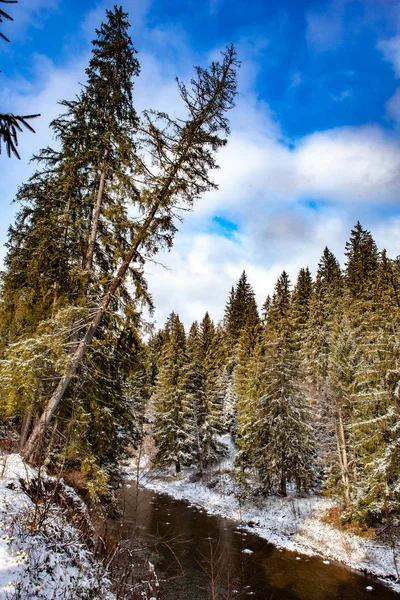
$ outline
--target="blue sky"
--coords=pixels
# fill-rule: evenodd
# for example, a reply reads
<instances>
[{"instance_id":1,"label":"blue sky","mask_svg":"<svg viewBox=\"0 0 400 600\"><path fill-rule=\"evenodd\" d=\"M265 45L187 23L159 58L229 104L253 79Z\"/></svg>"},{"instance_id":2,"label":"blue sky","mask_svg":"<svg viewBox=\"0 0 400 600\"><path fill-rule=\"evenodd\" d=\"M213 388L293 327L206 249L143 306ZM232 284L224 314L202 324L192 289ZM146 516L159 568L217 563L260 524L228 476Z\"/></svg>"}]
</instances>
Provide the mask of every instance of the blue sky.
<instances>
[{"instance_id":1,"label":"blue sky","mask_svg":"<svg viewBox=\"0 0 400 600\"><path fill-rule=\"evenodd\" d=\"M211 0L200 3L186 0L128 0L122 5L130 15L132 36L143 70L136 86L137 108L157 107L179 114L181 109L173 77L190 78L192 64L207 65L227 43L235 42L241 62L238 105L231 115L232 137L220 156L221 169L214 176L221 189L207 195L181 225L173 250L161 258L167 269L151 263L148 267L149 284L155 298L157 320L161 323L171 309L179 310L187 324L209 308L215 319L220 318L229 289L245 267L261 303L284 267L294 280L300 267L308 265L313 271L326 244L343 260L343 246L355 221L359 218L391 256L399 255L400 225L399 203L400 197L400 2L388 0L336 0L332 2L289 0L274 3L263 0ZM17 188L33 170L28 161L33 151L53 141L47 123L58 114L57 99L72 97L84 75L94 31L112 3L89 0L20 0L20 4L8 7L16 22L3 24L2 30L11 40L11 44L2 43L0 99L3 111L42 112L36 135L21 135L21 162L0 157L1 224L0 241L4 244L7 227L13 218L15 206L10 205Z\"/></svg>"}]
</instances>

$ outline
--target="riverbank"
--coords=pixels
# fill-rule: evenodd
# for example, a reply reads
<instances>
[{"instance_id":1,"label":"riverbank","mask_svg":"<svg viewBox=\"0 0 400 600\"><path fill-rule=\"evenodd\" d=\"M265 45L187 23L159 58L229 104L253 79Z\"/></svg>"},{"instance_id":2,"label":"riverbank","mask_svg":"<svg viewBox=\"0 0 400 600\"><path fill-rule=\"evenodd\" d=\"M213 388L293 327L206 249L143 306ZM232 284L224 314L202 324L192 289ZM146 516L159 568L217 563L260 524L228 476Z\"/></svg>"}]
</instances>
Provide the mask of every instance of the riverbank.
<instances>
[{"instance_id":1,"label":"riverbank","mask_svg":"<svg viewBox=\"0 0 400 600\"><path fill-rule=\"evenodd\" d=\"M400 593L400 582L396 582L397 576L396 563L400 566L400 547L397 539L394 549L387 540L378 538L372 539L363 537L338 529L324 520L327 511L336 505L331 501L317 496L302 498L291 497L285 498L271 498L240 502L235 493L235 482L232 471L225 468L214 473L207 484L201 481L193 481L193 469L185 469L177 477L171 469L151 469L140 473L139 484L155 492L167 494L176 499L186 500L195 506L205 509L209 514L217 515L236 521L239 527L258 535L279 548L283 548L305 555L320 556L323 561L334 560L354 569L373 576L390 585L396 592ZM127 475L132 476L134 471L128 468Z\"/></svg>"},{"instance_id":2,"label":"riverbank","mask_svg":"<svg viewBox=\"0 0 400 600\"><path fill-rule=\"evenodd\" d=\"M102 564L96 560L87 543L91 532L83 532L83 524L88 527L90 522L85 505L71 488L62 485L62 502L60 493L54 486L54 479L29 467L18 454L0 455L0 600L50 600L56 598L71 598L84 600L90 597L96 600L115 600L115 596L110 592L110 584Z\"/></svg>"}]
</instances>

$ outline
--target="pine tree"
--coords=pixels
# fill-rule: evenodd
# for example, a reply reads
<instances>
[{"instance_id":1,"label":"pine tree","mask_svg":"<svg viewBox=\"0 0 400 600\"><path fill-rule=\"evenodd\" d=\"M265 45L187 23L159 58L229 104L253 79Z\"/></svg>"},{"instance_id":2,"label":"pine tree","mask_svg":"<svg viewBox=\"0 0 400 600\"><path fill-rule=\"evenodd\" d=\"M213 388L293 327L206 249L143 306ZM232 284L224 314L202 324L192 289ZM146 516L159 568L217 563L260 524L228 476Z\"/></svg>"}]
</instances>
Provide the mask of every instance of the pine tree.
<instances>
[{"instance_id":1,"label":"pine tree","mask_svg":"<svg viewBox=\"0 0 400 600\"><path fill-rule=\"evenodd\" d=\"M234 346L238 341L243 327L246 321L248 311L254 303L254 292L251 285L249 284L245 271L243 271L235 289L231 290L228 302L226 306L225 313L224 322L226 334L230 344Z\"/></svg>"},{"instance_id":2,"label":"pine tree","mask_svg":"<svg viewBox=\"0 0 400 600\"><path fill-rule=\"evenodd\" d=\"M155 388L153 396L155 411L154 438L157 447L156 462L162 465L174 465L177 473L181 471L181 466L192 463L194 446L192 414L191 406L188 400L186 388L186 369L187 365L185 331L178 315L172 314L170 318L170 337L164 346Z\"/></svg>"},{"instance_id":3,"label":"pine tree","mask_svg":"<svg viewBox=\"0 0 400 600\"><path fill-rule=\"evenodd\" d=\"M354 374L353 391L351 397L351 422L349 426L349 436L356 451L358 495L353 501L352 515L363 521L373 518L381 518L390 512L397 511L400 506L400 479L397 467L399 463L400 453L399 405L397 395L397 388L399 379L398 360L399 354L398 335L399 329L397 288L391 263L387 258L386 252L382 252L379 258L369 309L365 310L365 303L357 307L362 310L360 319L354 324L354 334L357 350L357 362Z\"/></svg>"},{"instance_id":4,"label":"pine tree","mask_svg":"<svg viewBox=\"0 0 400 600\"><path fill-rule=\"evenodd\" d=\"M309 317L304 330L304 343L301 349L302 364L308 380L317 395L323 396L326 383L328 358L330 349L330 339L335 315L342 293L342 276L340 266L337 260L326 246L319 263L315 281L309 304Z\"/></svg>"},{"instance_id":5,"label":"pine tree","mask_svg":"<svg viewBox=\"0 0 400 600\"><path fill-rule=\"evenodd\" d=\"M280 494L286 495L288 482L294 481L298 490L307 489L311 486L313 479L314 438L311 423L311 417L306 398L300 385L300 373L290 316L291 295L290 290L290 280L284 271L276 284L270 311L270 320L265 333L264 343L263 374L264 380L262 396L259 400L258 420L255 426L257 434L256 445L258 452L256 463L262 485L266 491L278 490Z\"/></svg>"},{"instance_id":6,"label":"pine tree","mask_svg":"<svg viewBox=\"0 0 400 600\"><path fill-rule=\"evenodd\" d=\"M361 294L365 295L372 284L374 276L376 272L378 261L378 253L376 245L369 231L363 229L359 221L351 232L350 240L346 243L346 249L345 254L347 258L345 276L347 289L353 298L357 298Z\"/></svg>"},{"instance_id":7,"label":"pine tree","mask_svg":"<svg viewBox=\"0 0 400 600\"><path fill-rule=\"evenodd\" d=\"M299 339L300 345L304 335L304 331L309 317L310 307L313 285L312 278L308 267L300 270L291 300L291 313L292 325L295 333Z\"/></svg>"},{"instance_id":8,"label":"pine tree","mask_svg":"<svg viewBox=\"0 0 400 600\"><path fill-rule=\"evenodd\" d=\"M260 399L263 395L265 387L264 364L264 346L261 338L259 338L252 352L247 364L247 374L241 383L240 388L240 395L237 399L237 426L236 443L238 450L235 461L236 472L239 480L242 484L246 484L246 472L252 472L258 465L259 454L261 449L259 424L261 419L260 406Z\"/></svg>"},{"instance_id":9,"label":"pine tree","mask_svg":"<svg viewBox=\"0 0 400 600\"><path fill-rule=\"evenodd\" d=\"M41 169L19 190L18 199L23 205L9 234L9 248L6 260L7 272L3 275L0 312L1 346L8 360L7 347L13 342L35 347L34 338L43 327L67 328L64 316L70 314L69 340L62 339L68 356L79 343L81 332L91 319L93 308L108 285L108 272L114 270L129 244L133 222L128 217L128 202L134 201L137 194L129 168L136 155L132 137L138 125L132 97L133 77L137 75L139 67L128 31L127 15L116 6L113 11L107 11L107 20L98 31L87 73L88 82L75 100L61 102L66 112L52 122L52 128L61 145L59 150L44 148L35 159ZM102 467L117 462L124 445L131 439L134 426L129 379L140 354L138 307L127 287L121 285L112 302L93 346L79 370L79 380L73 383L59 414L50 440L67 438L69 447L60 449L68 455L85 458L82 448ZM35 389L40 390L26 407L21 439L25 440L38 410L42 411L60 374L60 363L49 347L48 356L55 356L53 366L47 360L48 372L42 370ZM131 271L131 282L136 288L136 296L147 297L146 286L140 271ZM16 396L14 402L18 414L23 404ZM109 446L106 452L104 432L108 432ZM115 461L111 460L113 442ZM68 422L68 436L64 424Z\"/></svg>"},{"instance_id":10,"label":"pine tree","mask_svg":"<svg viewBox=\"0 0 400 600\"><path fill-rule=\"evenodd\" d=\"M175 212L170 209L178 204L191 206L194 200L214 185L208 177L208 170L216 167L215 152L227 142L225 137L229 132L226 112L233 106L236 93L236 69L238 64L233 46L226 50L222 64L212 63L210 70L196 68L197 80L192 80L190 89L179 81L180 93L190 115L187 121L172 119L164 113L148 112L144 114L143 135L143 144L152 156L155 167L153 171L136 155L134 164L141 183L137 201L141 217L131 226L129 247L111 281L108 275L105 279L108 289L98 302L90 324L71 355L71 360L66 372L62 375L28 441L25 450L26 459L32 458L38 443L43 437L47 425L70 386L97 331L118 292L122 289L126 275L130 272L142 285L139 293L143 293L143 280L136 271L130 268L133 258L143 260L138 252L144 250L147 255L155 253L163 244L170 247L176 229L173 221Z\"/></svg>"}]
</instances>

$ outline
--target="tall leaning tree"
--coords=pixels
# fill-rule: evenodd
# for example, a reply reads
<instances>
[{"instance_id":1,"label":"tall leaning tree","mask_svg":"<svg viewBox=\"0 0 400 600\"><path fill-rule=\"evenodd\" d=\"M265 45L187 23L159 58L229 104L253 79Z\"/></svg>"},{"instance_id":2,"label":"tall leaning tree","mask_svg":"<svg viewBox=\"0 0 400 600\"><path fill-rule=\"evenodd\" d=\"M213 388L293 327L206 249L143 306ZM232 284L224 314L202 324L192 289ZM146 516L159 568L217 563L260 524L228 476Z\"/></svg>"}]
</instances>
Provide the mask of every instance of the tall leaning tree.
<instances>
[{"instance_id":1,"label":"tall leaning tree","mask_svg":"<svg viewBox=\"0 0 400 600\"><path fill-rule=\"evenodd\" d=\"M82 329L109 285L110 277L130 245L133 222L127 213L137 200L136 185L131 173L135 160L135 138L139 122L133 103L134 81L139 72L139 65L129 32L127 13L115 6L98 29L90 62L86 71L87 81L74 99L62 101L63 113L50 124L59 146L43 148L35 158L37 171L19 190L17 200L21 206L14 226L10 228L5 272L2 276L0 300L0 394L8 416L13 417L13 425L21 432L20 447L24 446L35 422L40 416L63 370L60 364L72 354L83 334ZM114 296L109 310L98 331L96 342L86 356L53 425L46 451L75 457L74 469L89 456L99 465L110 467L114 447L117 463L121 439L130 439L135 417L130 402L132 395L130 375L137 367L139 356L137 295L145 293L140 270L130 270L130 290L122 285Z\"/></svg>"},{"instance_id":2,"label":"tall leaning tree","mask_svg":"<svg viewBox=\"0 0 400 600\"><path fill-rule=\"evenodd\" d=\"M207 191L216 187L210 176L210 171L217 168L216 152L226 144L229 131L228 111L233 108L237 90L236 86L238 62L235 50L231 44L223 53L221 62L213 62L207 70L196 66L194 77L188 85L177 79L179 92L188 114L183 118L172 118L165 113L156 111L145 111L141 118L137 140L142 152L135 152L132 163L126 165L126 176L136 183L135 205L138 215L130 227L130 244L118 265L106 291L93 312L93 318L72 353L67 366L26 443L23 453L28 460L32 459L39 444L44 438L46 429L72 382L80 379L79 367L93 339L107 315L114 298L124 283L133 261L142 263L164 245L171 247L176 229L175 218L180 209L191 209L195 201Z\"/></svg>"}]
</instances>

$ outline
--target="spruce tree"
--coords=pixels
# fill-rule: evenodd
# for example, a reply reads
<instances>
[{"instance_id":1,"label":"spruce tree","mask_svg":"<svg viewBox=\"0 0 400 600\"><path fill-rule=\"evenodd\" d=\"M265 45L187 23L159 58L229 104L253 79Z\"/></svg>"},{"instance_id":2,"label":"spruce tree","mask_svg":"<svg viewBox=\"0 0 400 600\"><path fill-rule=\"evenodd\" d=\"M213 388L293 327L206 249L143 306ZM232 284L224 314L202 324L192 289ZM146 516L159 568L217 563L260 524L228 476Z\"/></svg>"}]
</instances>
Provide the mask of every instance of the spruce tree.
<instances>
[{"instance_id":1,"label":"spruce tree","mask_svg":"<svg viewBox=\"0 0 400 600\"><path fill-rule=\"evenodd\" d=\"M87 69L87 83L75 100L60 102L67 111L52 122L51 126L61 146L60 151L45 147L35 159L42 171L38 171L19 192L17 200L24 205L17 217L16 226L10 229L9 244L2 294L2 304L6 313L2 321L6 323L8 337L15 323L16 335L30 325L29 320L36 324L50 316L51 311L68 303L75 304L89 291L93 303L104 290L105 274L115 269L121 256L128 246L131 223L127 213L127 203L134 203L137 194L133 178L127 173L136 158L133 137L138 122L133 103L133 77L138 75L139 67L128 31L127 15L117 6L113 11L107 11L107 21L102 24L93 43L93 53ZM125 289L120 296L125 303L130 298ZM89 277L94 278L94 271L98 275L88 291ZM26 317L18 323L21 314ZM138 277L132 273L134 282Z\"/></svg>"},{"instance_id":2,"label":"spruce tree","mask_svg":"<svg viewBox=\"0 0 400 600\"><path fill-rule=\"evenodd\" d=\"M62 375L28 441L25 450L25 457L31 458L59 404L72 384L88 349L107 312L111 308L116 297L123 289L126 276L130 273L140 287L137 291L138 296L145 294L145 283L140 271L130 268L133 260L145 261L139 252L144 251L147 256L157 252L161 245L171 246L175 231L173 207L191 205L203 192L215 186L206 173L216 166L215 152L225 144L229 128L226 113L233 106L236 93L236 55L233 47L229 47L224 54L222 63L212 63L209 70L196 68L197 79L192 80L190 88L179 81L179 88L183 101L189 112L188 120L171 119L164 113L148 111L144 114L142 145L147 148L153 159L154 170L136 154L134 158L135 179L140 179L140 192L134 196L140 215L133 223L129 222L129 240L125 252L113 277L104 273L106 292L97 302L92 320L71 354L71 360L66 372Z\"/></svg>"},{"instance_id":3,"label":"spruce tree","mask_svg":"<svg viewBox=\"0 0 400 600\"><path fill-rule=\"evenodd\" d=\"M355 367L353 389L351 396L351 421L349 425L349 435L352 445L356 450L358 495L353 498L352 516L363 521L385 517L390 512L398 511L400 504L400 480L398 470L400 455L400 433L397 388L399 379L398 360L399 353L398 334L399 330L397 284L395 280L392 265L383 250L379 257L375 280L372 287L372 297L367 311L365 303L356 306L361 311L359 319L354 323L354 334L357 350L357 362Z\"/></svg>"},{"instance_id":4,"label":"spruce tree","mask_svg":"<svg viewBox=\"0 0 400 600\"><path fill-rule=\"evenodd\" d=\"M245 271L243 271L239 280L235 288L231 290L229 298L225 311L224 324L228 340L231 345L235 345L238 341L243 327L246 321L248 311L254 302L254 292L251 285L249 283Z\"/></svg>"},{"instance_id":5,"label":"spruce tree","mask_svg":"<svg viewBox=\"0 0 400 600\"><path fill-rule=\"evenodd\" d=\"M162 329L152 334L146 347L146 353L147 373L149 384L150 386L154 386L157 376L162 353L162 349L168 338L167 330Z\"/></svg>"},{"instance_id":6,"label":"spruce tree","mask_svg":"<svg viewBox=\"0 0 400 600\"><path fill-rule=\"evenodd\" d=\"M67 111L51 124L60 145L58 150L44 148L35 159L40 168L19 191L18 199L23 205L9 234L9 248L6 260L7 270L3 276L0 311L1 348L6 352L6 365L11 361L7 348L12 342L34 348L36 336L41 341L40 330L47 327L68 328L65 315L70 315L68 340L63 337L64 352L73 353L99 299L108 285L109 272L114 270L129 244L133 222L128 216L128 204L136 201L137 194L131 167L136 155L132 136L137 128L137 116L132 104L133 77L137 75L139 67L128 31L127 15L116 6L113 11L107 11L107 20L101 26L93 43L93 53L87 71L87 83L75 100L60 103ZM114 295L94 345L79 369L79 381L74 381L58 416L52 440L64 437L68 442L63 454L81 456L84 464L84 453L76 450L85 438L89 439L86 448L92 460L104 467L117 460L132 435L133 404L131 400L130 377L141 361L140 354L138 306L127 287L121 286ZM59 367L67 368L49 348L47 355L55 357L52 365L47 359L48 371L41 370L36 389L40 390L26 407L26 416L23 421L21 441L30 433L30 424L43 410L60 375ZM131 271L131 280L137 296L147 297L145 284L140 271ZM15 408L20 415L23 403L14 397ZM104 431L108 431L109 446L104 452ZM114 461L110 457L114 441ZM67 436L64 423L69 423Z\"/></svg>"},{"instance_id":7,"label":"spruce tree","mask_svg":"<svg viewBox=\"0 0 400 600\"><path fill-rule=\"evenodd\" d=\"M157 450L155 459L159 465L174 465L177 473L179 473L183 465L191 464L193 457L195 442L193 435L193 428L192 411L186 389L186 370L187 364L185 331L178 315L172 314L170 318L169 327L170 331L168 340L164 345L157 378L152 400L154 404L155 414L154 430L153 434Z\"/></svg>"},{"instance_id":8,"label":"spruce tree","mask_svg":"<svg viewBox=\"0 0 400 600\"><path fill-rule=\"evenodd\" d=\"M249 365L255 347L260 339L261 329L259 317L256 303L253 297L251 304L248 306L246 320L241 332L238 342L238 348L236 354L236 366L234 374L235 390L239 398L246 395Z\"/></svg>"},{"instance_id":9,"label":"spruce tree","mask_svg":"<svg viewBox=\"0 0 400 600\"><path fill-rule=\"evenodd\" d=\"M291 313L292 325L300 343L304 336L304 330L309 317L310 307L313 285L312 278L308 267L300 269L295 287L291 299Z\"/></svg>"},{"instance_id":10,"label":"spruce tree","mask_svg":"<svg viewBox=\"0 0 400 600\"><path fill-rule=\"evenodd\" d=\"M229 127L226 112L233 107L236 94L236 71L238 64L233 46L229 46L224 54L222 64L213 62L209 70L196 68L197 79L192 80L190 88L178 81L181 96L189 113L188 121L173 119L164 113L148 111L144 114L143 133L143 146L147 148L153 160L153 169L143 160L136 156L137 177L140 181L140 191L136 198L140 216L130 229L130 240L129 247L111 280L107 274L108 289L98 302L90 324L71 355L71 360L66 372L62 375L28 441L25 450L26 459L32 457L39 442L43 437L47 425L70 386L95 335L118 292L122 289L127 274L131 271L134 277L136 271L130 267L133 259L145 261L140 252L144 251L147 256L156 253L162 244L170 247L176 230L174 219L176 205L190 207L201 194L215 186L208 176L208 171L216 167L215 152L226 143ZM143 289L143 279L139 279Z\"/></svg>"},{"instance_id":11,"label":"spruce tree","mask_svg":"<svg viewBox=\"0 0 400 600\"><path fill-rule=\"evenodd\" d=\"M202 427L204 417L206 402L206 393L205 376L202 353L199 327L196 321L190 327L187 339L187 362L185 376L185 391L187 395L188 403L192 412L193 418L194 461L201 475L203 468L203 450Z\"/></svg>"},{"instance_id":12,"label":"spruce tree","mask_svg":"<svg viewBox=\"0 0 400 600\"><path fill-rule=\"evenodd\" d=\"M355 459L348 433L348 425L351 421L351 409L350 400L354 383L354 375L358 350L354 333L354 321L348 309L348 295L346 294L337 310L332 327L327 368L326 386L321 404L326 423L327 433L325 440L331 438L334 442L335 448L325 447L325 451L328 455L325 466L327 479L325 483L325 489L334 491L343 497L345 505L349 506L354 487L354 473Z\"/></svg>"},{"instance_id":13,"label":"spruce tree","mask_svg":"<svg viewBox=\"0 0 400 600\"><path fill-rule=\"evenodd\" d=\"M346 245L346 253L347 260L344 281L344 292L336 309L330 340L326 386L324 397L327 415L330 415L337 447L336 460L332 460L328 470L329 476L325 485L327 489L336 489L341 491L345 505L349 506L354 499L358 484L357 460L358 449L349 433L354 417L354 406L352 400L356 384L355 377L362 359L361 349L363 336L368 328L368 320L374 310L372 296L378 264L378 254L376 245L370 233L362 228L358 221Z\"/></svg>"},{"instance_id":14,"label":"spruce tree","mask_svg":"<svg viewBox=\"0 0 400 600\"><path fill-rule=\"evenodd\" d=\"M256 439L257 454L256 464L262 486L267 491L277 490L282 495L287 495L287 482L295 482L298 491L310 488L313 480L314 436L311 424L311 416L306 397L300 384L300 367L296 349L290 315L291 295L289 278L284 271L276 284L270 311L270 318L264 339L263 375L264 379L263 394L259 401L258 419L255 425L257 434Z\"/></svg>"},{"instance_id":15,"label":"spruce tree","mask_svg":"<svg viewBox=\"0 0 400 600\"><path fill-rule=\"evenodd\" d=\"M317 395L323 396L326 384L327 366L330 348L330 339L334 318L343 290L341 269L338 261L329 249L325 247L323 254L319 263L315 281L309 303L309 315L304 331L304 342L301 349L302 364L308 381Z\"/></svg>"},{"instance_id":16,"label":"spruce tree","mask_svg":"<svg viewBox=\"0 0 400 600\"><path fill-rule=\"evenodd\" d=\"M362 228L359 220L351 232L350 240L346 243L345 254L347 258L345 274L346 286L349 292L353 298L357 298L361 294L366 294L372 284L377 267L378 259L378 253L375 241L374 241L370 232Z\"/></svg>"},{"instance_id":17,"label":"spruce tree","mask_svg":"<svg viewBox=\"0 0 400 600\"><path fill-rule=\"evenodd\" d=\"M262 448L260 440L261 431L259 427L262 417L260 399L263 395L265 387L264 362L264 347L262 339L259 337L255 346L247 362L247 372L240 385L240 396L237 397L237 429L235 439L238 451L236 456L235 463L236 471L239 482L243 484L247 484L247 473L252 473L256 470L260 473L259 455Z\"/></svg>"},{"instance_id":18,"label":"spruce tree","mask_svg":"<svg viewBox=\"0 0 400 600\"><path fill-rule=\"evenodd\" d=\"M217 460L223 449L217 438L223 432L223 397L220 390L218 378L219 374L218 361L219 342L220 338L216 336L215 327L207 311L199 327L198 336L198 346L199 350L197 359L202 373L202 385L195 394L196 402L197 425L200 444L200 458L199 465L201 471Z\"/></svg>"},{"instance_id":19,"label":"spruce tree","mask_svg":"<svg viewBox=\"0 0 400 600\"><path fill-rule=\"evenodd\" d=\"M270 295L268 295L263 305L262 310L262 321L264 325L266 325L268 321L269 312L271 303L271 299Z\"/></svg>"}]
</instances>

